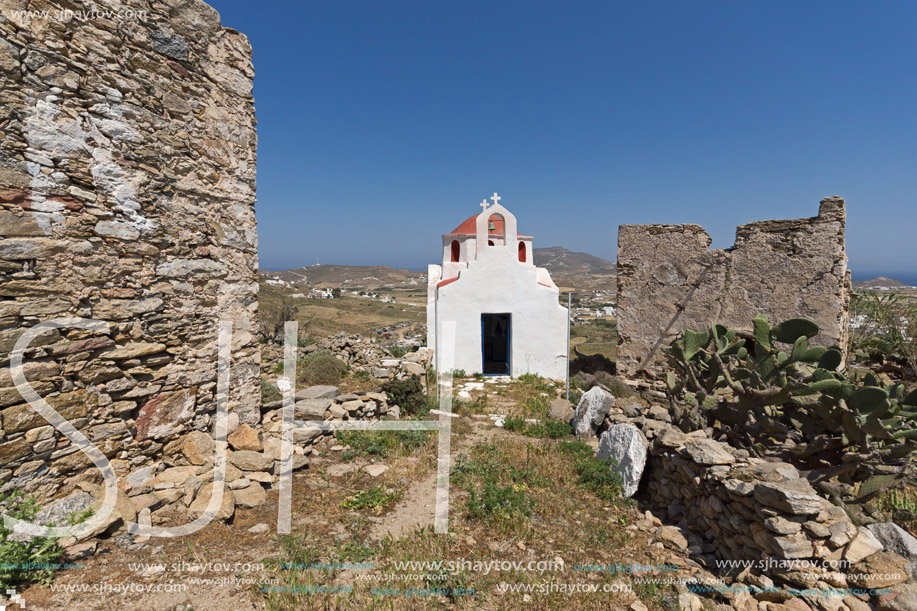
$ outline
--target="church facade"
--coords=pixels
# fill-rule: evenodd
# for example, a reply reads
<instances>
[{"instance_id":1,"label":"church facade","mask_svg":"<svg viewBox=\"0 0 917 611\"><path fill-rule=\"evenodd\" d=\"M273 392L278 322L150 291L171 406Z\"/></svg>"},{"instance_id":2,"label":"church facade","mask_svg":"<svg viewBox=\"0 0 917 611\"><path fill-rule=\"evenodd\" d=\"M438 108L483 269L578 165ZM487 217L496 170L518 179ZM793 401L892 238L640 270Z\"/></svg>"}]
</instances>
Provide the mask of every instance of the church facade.
<instances>
[{"instance_id":1,"label":"church facade","mask_svg":"<svg viewBox=\"0 0 917 611\"><path fill-rule=\"evenodd\" d=\"M499 203L500 198L495 192L492 205L485 200L481 204L483 211L467 219L451 232L442 236L442 264L428 266L427 345L437 350L443 349L442 342L449 341L442 332L445 322L455 323L454 348L454 368L473 374L520 376L529 372L550 379L565 379L566 373L568 312L558 303L559 291L547 270L533 265L532 236L518 235L516 217Z\"/></svg>"}]
</instances>

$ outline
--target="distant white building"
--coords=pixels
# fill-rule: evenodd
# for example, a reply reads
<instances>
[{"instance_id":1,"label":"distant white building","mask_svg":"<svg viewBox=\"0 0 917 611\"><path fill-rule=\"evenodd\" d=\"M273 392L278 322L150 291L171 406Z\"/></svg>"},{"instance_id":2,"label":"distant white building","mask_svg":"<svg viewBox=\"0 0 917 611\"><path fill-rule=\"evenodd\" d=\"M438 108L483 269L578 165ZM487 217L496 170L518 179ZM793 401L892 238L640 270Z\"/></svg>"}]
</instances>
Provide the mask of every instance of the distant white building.
<instances>
[{"instance_id":1,"label":"distant white building","mask_svg":"<svg viewBox=\"0 0 917 611\"><path fill-rule=\"evenodd\" d=\"M518 235L516 217L499 204L500 197L495 192L492 206L485 200L480 204L484 211L467 219L451 232L442 236L443 242L442 264L428 266L427 346L438 349L436 336L446 322L455 322L454 368L470 373L516 376L530 372L550 379L563 379L566 374L566 358L567 310L558 303L559 292L546 269L536 267L532 260L532 237Z\"/></svg>"}]
</instances>

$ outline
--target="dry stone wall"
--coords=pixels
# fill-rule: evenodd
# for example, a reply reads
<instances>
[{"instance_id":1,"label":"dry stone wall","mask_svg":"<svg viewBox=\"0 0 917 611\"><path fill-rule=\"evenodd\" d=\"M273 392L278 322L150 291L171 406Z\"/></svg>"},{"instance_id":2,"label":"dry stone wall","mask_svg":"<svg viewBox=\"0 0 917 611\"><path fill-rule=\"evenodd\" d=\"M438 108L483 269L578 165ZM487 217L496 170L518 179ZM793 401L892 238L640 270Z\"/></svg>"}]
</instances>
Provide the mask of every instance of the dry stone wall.
<instances>
[{"instance_id":1,"label":"dry stone wall","mask_svg":"<svg viewBox=\"0 0 917 611\"><path fill-rule=\"evenodd\" d=\"M819 344L846 347L848 334L849 284L845 243L845 202L840 197L822 199L818 216L812 218L755 222L738 228L735 245L729 250L709 249L711 238L699 225L621 225L618 240L618 371L625 376L658 375L663 372L663 350L685 327L701 331L714 323L749 330L752 318L763 311L775 322L794 317L810 317L822 327L814 342Z\"/></svg>"},{"instance_id":2,"label":"dry stone wall","mask_svg":"<svg viewBox=\"0 0 917 611\"><path fill-rule=\"evenodd\" d=\"M627 495L633 491L652 508L653 539L666 548L689 557L693 567L702 567L694 593L730 604L726 608L747 610L786 609L834 611L879 609L885 611L910 610L917 591L917 540L893 525L856 525L841 506L824 497L793 465L779 460L753 457L746 451L709 437L703 429L686 433L674 426L667 411L659 406L645 407L633 400L616 401L604 411L597 457L614 457Z\"/></svg>"},{"instance_id":3,"label":"dry stone wall","mask_svg":"<svg viewBox=\"0 0 917 611\"><path fill-rule=\"evenodd\" d=\"M47 330L27 349L24 371L37 392L103 451L120 475L155 462L169 443L190 430L210 431L215 408L217 336L220 320L233 322L230 409L243 424L259 424L259 354L256 337L257 283L257 244L255 215L256 139L250 46L245 35L221 26L218 12L199 0L65 2L5 0L0 7L0 121L0 373L0 483L47 495L67 492L76 479L98 477L87 457L32 409L13 386L9 368L10 350L23 332L40 322L68 316L108 322L107 332L64 328Z\"/></svg>"},{"instance_id":4,"label":"dry stone wall","mask_svg":"<svg viewBox=\"0 0 917 611\"><path fill-rule=\"evenodd\" d=\"M702 430L687 435L669 425L652 432L646 494L657 514L666 522L677 524L691 546L692 556L705 566L723 571L731 560L736 572L749 568L757 574L758 598L776 600L799 595L815 609L872 609L882 600L893 599L903 591L888 589L911 582L910 560L883 548L882 544L867 527L854 525L842 508L821 497L791 464L749 457L747 452L707 438Z\"/></svg>"}]
</instances>

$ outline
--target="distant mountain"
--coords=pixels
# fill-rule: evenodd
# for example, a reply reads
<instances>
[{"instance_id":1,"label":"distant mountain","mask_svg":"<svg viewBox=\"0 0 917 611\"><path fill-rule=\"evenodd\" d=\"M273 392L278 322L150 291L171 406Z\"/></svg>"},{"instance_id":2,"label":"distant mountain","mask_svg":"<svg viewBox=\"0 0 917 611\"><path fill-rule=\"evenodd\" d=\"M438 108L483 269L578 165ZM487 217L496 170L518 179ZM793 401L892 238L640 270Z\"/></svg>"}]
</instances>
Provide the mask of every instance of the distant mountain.
<instances>
[{"instance_id":1,"label":"distant mountain","mask_svg":"<svg viewBox=\"0 0 917 611\"><path fill-rule=\"evenodd\" d=\"M389 285L404 286L402 285L418 284L422 286L426 285L426 273L412 270L392 268L387 266L366 266L326 265L322 264L281 271L269 271L261 270L261 274L267 278L278 278L291 284L305 285L311 288L378 288Z\"/></svg>"},{"instance_id":2,"label":"distant mountain","mask_svg":"<svg viewBox=\"0 0 917 611\"><path fill-rule=\"evenodd\" d=\"M578 291L616 291L616 263L586 253L571 251L559 246L546 248L537 248L533 250L533 260L537 266L547 268L554 282L563 290L572 289Z\"/></svg>"},{"instance_id":3,"label":"distant mountain","mask_svg":"<svg viewBox=\"0 0 917 611\"><path fill-rule=\"evenodd\" d=\"M855 288L867 289L874 288L903 288L908 286L896 280L884 276L865 281L855 281L852 283Z\"/></svg>"},{"instance_id":4,"label":"distant mountain","mask_svg":"<svg viewBox=\"0 0 917 611\"><path fill-rule=\"evenodd\" d=\"M586 253L571 251L559 246L546 248L537 248L533 250L534 262L537 266L546 268L551 273L589 272L600 273L616 273L616 263Z\"/></svg>"},{"instance_id":5,"label":"distant mountain","mask_svg":"<svg viewBox=\"0 0 917 611\"><path fill-rule=\"evenodd\" d=\"M385 286L426 285L426 272L380 266L326 265L322 264L279 271L260 270L262 280L270 284L277 283L271 279L279 279L289 284L312 288L377 289ZM614 290L615 284L616 263L585 253L572 251L559 247L537 248L533 251L535 265L547 269L558 286L589 290Z\"/></svg>"}]
</instances>

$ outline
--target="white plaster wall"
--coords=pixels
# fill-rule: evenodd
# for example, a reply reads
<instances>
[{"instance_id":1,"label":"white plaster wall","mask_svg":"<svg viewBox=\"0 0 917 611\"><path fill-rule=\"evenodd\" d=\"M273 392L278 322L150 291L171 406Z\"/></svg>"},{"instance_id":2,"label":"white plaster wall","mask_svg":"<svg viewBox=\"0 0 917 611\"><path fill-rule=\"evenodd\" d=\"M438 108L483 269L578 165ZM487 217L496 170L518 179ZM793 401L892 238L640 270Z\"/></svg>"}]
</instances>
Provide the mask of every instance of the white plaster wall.
<instances>
[{"instance_id":1,"label":"white plaster wall","mask_svg":"<svg viewBox=\"0 0 917 611\"><path fill-rule=\"evenodd\" d=\"M481 338L481 313L508 313L512 315L511 330L511 376L517 376L526 373L534 373L550 379L564 379L566 375L566 338L567 310L558 304L558 288L538 285L538 277L544 272L527 263L520 263L515 247L494 246L483 248L465 270L461 271L459 280L439 289L439 321L456 321L455 356L454 367L470 373L482 373ZM428 321L435 321L434 300L439 266L430 266L430 289L428 295ZM435 324L428 324L428 346L436 348Z\"/></svg>"}]
</instances>

